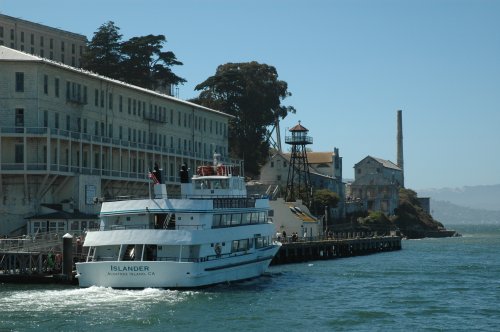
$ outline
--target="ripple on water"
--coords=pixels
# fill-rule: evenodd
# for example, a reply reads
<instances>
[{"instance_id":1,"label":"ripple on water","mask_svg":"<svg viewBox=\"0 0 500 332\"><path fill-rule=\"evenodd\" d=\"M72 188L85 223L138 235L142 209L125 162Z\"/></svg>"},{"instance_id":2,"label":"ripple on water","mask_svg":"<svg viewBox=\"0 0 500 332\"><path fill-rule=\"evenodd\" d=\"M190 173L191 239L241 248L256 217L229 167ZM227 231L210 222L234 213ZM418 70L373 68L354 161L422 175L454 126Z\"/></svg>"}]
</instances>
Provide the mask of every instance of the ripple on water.
<instances>
[{"instance_id":1,"label":"ripple on water","mask_svg":"<svg viewBox=\"0 0 500 332\"><path fill-rule=\"evenodd\" d=\"M458 239L438 239L404 242L402 251L367 256L310 263L273 266L264 277L247 282L223 285L195 291L176 291L155 289L133 290L118 290L96 287L82 289L66 286L0 285L2 308L0 312L0 330L109 330L132 331L138 330L159 331L230 331L237 330L254 331L258 330L317 331L456 330L473 330L496 331L500 325L500 255L500 232L489 235L475 235Z\"/></svg>"}]
</instances>

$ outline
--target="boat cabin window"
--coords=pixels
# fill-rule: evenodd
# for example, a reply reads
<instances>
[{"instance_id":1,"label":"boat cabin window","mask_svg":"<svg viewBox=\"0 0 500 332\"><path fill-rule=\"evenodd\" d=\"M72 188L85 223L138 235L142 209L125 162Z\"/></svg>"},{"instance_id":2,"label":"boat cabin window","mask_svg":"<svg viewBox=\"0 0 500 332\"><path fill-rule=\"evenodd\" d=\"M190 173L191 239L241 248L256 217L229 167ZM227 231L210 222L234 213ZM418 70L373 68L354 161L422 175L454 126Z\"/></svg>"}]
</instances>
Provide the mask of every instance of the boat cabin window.
<instances>
[{"instance_id":1,"label":"boat cabin window","mask_svg":"<svg viewBox=\"0 0 500 332\"><path fill-rule=\"evenodd\" d=\"M224 214L213 214L213 222L212 224L214 228L234 226L251 224L264 223L267 221L267 217L266 212L253 212L249 213Z\"/></svg>"},{"instance_id":2,"label":"boat cabin window","mask_svg":"<svg viewBox=\"0 0 500 332\"><path fill-rule=\"evenodd\" d=\"M256 237L256 248L260 248L264 247L263 243L263 239L262 237L258 237L257 239Z\"/></svg>"},{"instance_id":3,"label":"boat cabin window","mask_svg":"<svg viewBox=\"0 0 500 332\"><path fill-rule=\"evenodd\" d=\"M217 179L219 180L214 181L214 189L227 189L229 187L228 180L229 179Z\"/></svg>"},{"instance_id":4,"label":"boat cabin window","mask_svg":"<svg viewBox=\"0 0 500 332\"><path fill-rule=\"evenodd\" d=\"M247 239L243 239L239 240L236 240L232 241L232 245L231 250L233 252L245 251L249 249L249 240Z\"/></svg>"},{"instance_id":5,"label":"boat cabin window","mask_svg":"<svg viewBox=\"0 0 500 332\"><path fill-rule=\"evenodd\" d=\"M210 189L208 180L196 180L194 181L195 189Z\"/></svg>"},{"instance_id":6,"label":"boat cabin window","mask_svg":"<svg viewBox=\"0 0 500 332\"><path fill-rule=\"evenodd\" d=\"M255 246L257 249L260 248L267 247L269 243L268 237L262 237L260 236L255 238Z\"/></svg>"},{"instance_id":7,"label":"boat cabin window","mask_svg":"<svg viewBox=\"0 0 500 332\"><path fill-rule=\"evenodd\" d=\"M231 217L231 225L240 225L241 223L242 218L242 214L232 214Z\"/></svg>"}]
</instances>

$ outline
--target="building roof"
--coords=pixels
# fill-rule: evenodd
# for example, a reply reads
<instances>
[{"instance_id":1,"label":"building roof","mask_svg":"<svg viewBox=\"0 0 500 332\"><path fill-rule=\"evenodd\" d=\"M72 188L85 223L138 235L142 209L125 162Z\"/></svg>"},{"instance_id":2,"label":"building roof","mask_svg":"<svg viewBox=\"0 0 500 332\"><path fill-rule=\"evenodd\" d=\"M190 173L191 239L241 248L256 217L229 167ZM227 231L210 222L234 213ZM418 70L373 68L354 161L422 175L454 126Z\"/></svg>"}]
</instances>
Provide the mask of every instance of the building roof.
<instances>
[{"instance_id":1,"label":"building roof","mask_svg":"<svg viewBox=\"0 0 500 332\"><path fill-rule=\"evenodd\" d=\"M372 157L383 165L383 167L393 169L400 170L401 172L401 168L392 162L391 161L378 158Z\"/></svg>"},{"instance_id":2,"label":"building roof","mask_svg":"<svg viewBox=\"0 0 500 332\"><path fill-rule=\"evenodd\" d=\"M73 213L62 211L59 211L47 214L35 215L25 218L26 219L36 219L41 220L39 219L48 220L72 219L96 219L99 217L95 214L86 214L78 211L74 211Z\"/></svg>"},{"instance_id":3,"label":"building roof","mask_svg":"<svg viewBox=\"0 0 500 332\"><path fill-rule=\"evenodd\" d=\"M290 129L288 130L292 132L295 131L308 131L308 129L302 126L299 120L299 123Z\"/></svg>"},{"instance_id":4,"label":"building roof","mask_svg":"<svg viewBox=\"0 0 500 332\"><path fill-rule=\"evenodd\" d=\"M4 46L0 46L0 61L24 61L44 63L66 70L86 75L109 82L142 92L157 96L180 104L205 110L214 113L225 116L229 118L235 118L232 115L206 107L187 101L183 100L164 94L151 90L133 85L107 77L92 72L77 68L44 58L33 55Z\"/></svg>"},{"instance_id":5,"label":"building roof","mask_svg":"<svg viewBox=\"0 0 500 332\"><path fill-rule=\"evenodd\" d=\"M381 164L384 167L390 169L399 170L397 171L402 171L402 169L398 166L392 162L388 160L385 160L383 159L370 156L368 156L364 158L353 167L355 167L359 164L365 160L369 158L374 160Z\"/></svg>"},{"instance_id":6,"label":"building roof","mask_svg":"<svg viewBox=\"0 0 500 332\"><path fill-rule=\"evenodd\" d=\"M310 169L310 174L316 177L325 178L323 179L330 180L335 180L337 179L329 175L327 175L320 173L317 172L312 169Z\"/></svg>"},{"instance_id":7,"label":"building roof","mask_svg":"<svg viewBox=\"0 0 500 332\"><path fill-rule=\"evenodd\" d=\"M332 152L308 152L307 155L309 164L313 164L332 163L332 156L335 154Z\"/></svg>"},{"instance_id":8,"label":"building roof","mask_svg":"<svg viewBox=\"0 0 500 332\"><path fill-rule=\"evenodd\" d=\"M27 61L32 61L36 59L42 59L35 56L13 49L9 48L5 46L0 46L0 60L6 60Z\"/></svg>"},{"instance_id":9,"label":"building roof","mask_svg":"<svg viewBox=\"0 0 500 332\"><path fill-rule=\"evenodd\" d=\"M329 175L321 174L323 173L318 173L315 169L311 167L311 164L329 163L333 162L331 157L333 153L331 152L317 152L312 154L316 154L320 155L317 158L318 161L314 163L309 162L309 172L315 176L320 177L322 177L329 180L335 180L336 178ZM271 157L273 158L277 157L281 157L283 160L290 161L290 153L281 153L277 152ZM326 159L327 156L330 156L329 159ZM308 161L309 159L309 152L308 154Z\"/></svg>"},{"instance_id":10,"label":"building roof","mask_svg":"<svg viewBox=\"0 0 500 332\"><path fill-rule=\"evenodd\" d=\"M332 163L332 157L334 154L334 152L307 152L308 163L311 164L315 164ZM286 160L290 160L291 153L282 153L279 155L282 155ZM275 153L278 154L280 153Z\"/></svg>"}]
</instances>

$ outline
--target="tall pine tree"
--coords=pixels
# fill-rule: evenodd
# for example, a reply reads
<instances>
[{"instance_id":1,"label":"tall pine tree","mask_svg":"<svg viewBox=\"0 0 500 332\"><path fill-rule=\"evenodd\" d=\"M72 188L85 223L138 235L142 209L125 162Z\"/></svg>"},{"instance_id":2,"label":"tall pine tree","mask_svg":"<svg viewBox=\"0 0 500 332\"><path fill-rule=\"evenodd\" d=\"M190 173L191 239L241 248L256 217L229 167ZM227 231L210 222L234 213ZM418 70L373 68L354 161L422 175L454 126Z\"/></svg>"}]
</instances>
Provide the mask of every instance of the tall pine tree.
<instances>
[{"instance_id":1,"label":"tall pine tree","mask_svg":"<svg viewBox=\"0 0 500 332\"><path fill-rule=\"evenodd\" d=\"M122 61L121 46L121 40L122 36L119 32L120 28L115 25L113 21L109 21L98 28L90 42L88 43L86 52L82 56L82 68L86 69L111 78L120 79L122 70L120 65Z\"/></svg>"},{"instance_id":2,"label":"tall pine tree","mask_svg":"<svg viewBox=\"0 0 500 332\"><path fill-rule=\"evenodd\" d=\"M87 46L87 50L82 56L82 68L112 78L149 89L170 93L171 85L183 84L187 81L173 73L171 67L175 65L182 65L173 52L161 50L166 42L165 35L151 35L134 37L127 41L122 42L122 36L119 32L120 28L110 21L100 26Z\"/></svg>"}]
</instances>

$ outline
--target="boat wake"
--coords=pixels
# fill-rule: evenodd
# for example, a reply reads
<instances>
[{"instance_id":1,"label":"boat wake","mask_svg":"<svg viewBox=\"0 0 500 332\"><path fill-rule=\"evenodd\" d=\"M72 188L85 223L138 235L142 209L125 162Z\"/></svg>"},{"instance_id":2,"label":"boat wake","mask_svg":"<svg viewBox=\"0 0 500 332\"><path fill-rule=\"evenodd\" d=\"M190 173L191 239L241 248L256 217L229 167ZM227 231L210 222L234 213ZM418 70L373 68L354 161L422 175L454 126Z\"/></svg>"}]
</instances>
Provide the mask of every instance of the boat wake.
<instances>
[{"instance_id":1,"label":"boat wake","mask_svg":"<svg viewBox=\"0 0 500 332\"><path fill-rule=\"evenodd\" d=\"M115 289L104 287L93 286L88 288L69 288L63 289L55 287L50 289L33 289L17 290L14 292L5 292L2 301L4 305L4 311L15 311L22 310L28 307L32 311L42 311L63 309L68 310L69 308L78 309L91 308L97 305L102 307L128 304L135 305L158 303L168 303L173 304L185 301L195 295L197 291L183 291L149 288L138 290Z\"/></svg>"}]
</instances>

